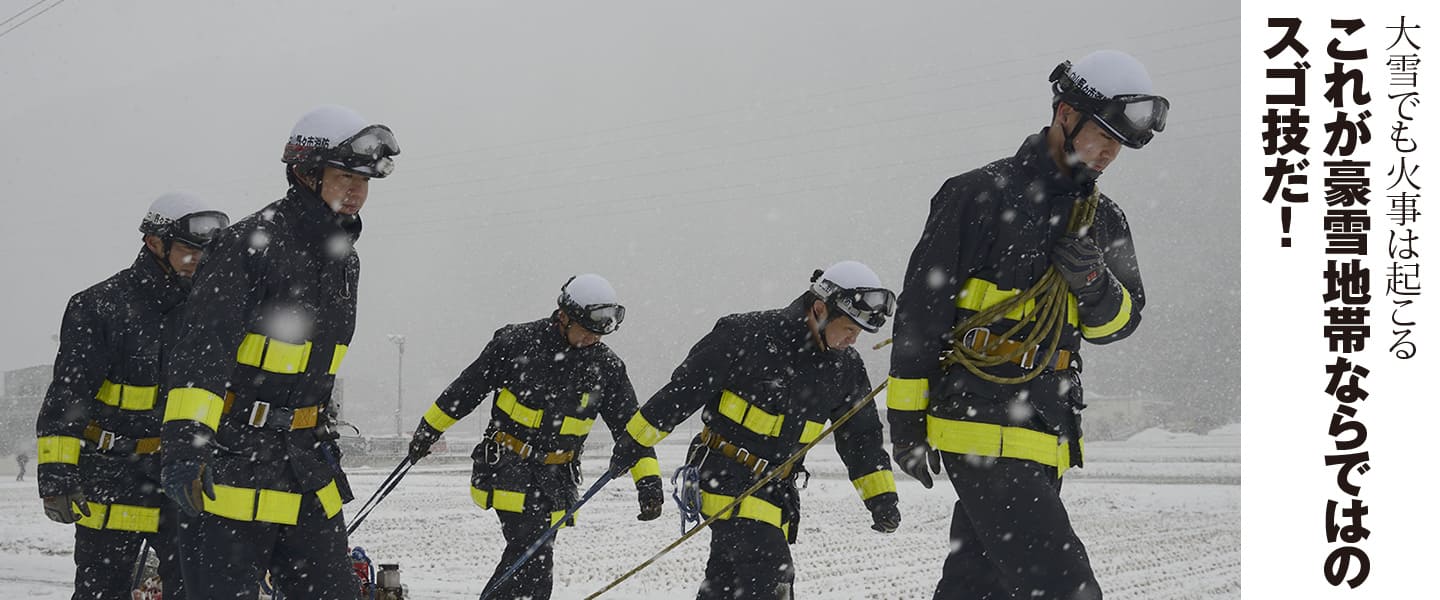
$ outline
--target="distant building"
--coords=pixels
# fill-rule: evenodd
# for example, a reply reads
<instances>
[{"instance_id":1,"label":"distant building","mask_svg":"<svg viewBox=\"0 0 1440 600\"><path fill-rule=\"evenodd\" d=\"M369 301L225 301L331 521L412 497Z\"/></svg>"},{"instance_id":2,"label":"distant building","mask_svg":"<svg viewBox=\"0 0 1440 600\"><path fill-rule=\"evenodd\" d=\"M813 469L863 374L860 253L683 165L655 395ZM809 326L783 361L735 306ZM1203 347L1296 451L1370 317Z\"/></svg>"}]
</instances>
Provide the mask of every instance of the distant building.
<instances>
[{"instance_id":1,"label":"distant building","mask_svg":"<svg viewBox=\"0 0 1440 600\"><path fill-rule=\"evenodd\" d=\"M0 454L12 454L18 452L34 453L35 425L39 410L53 373L53 366L48 364L23 368L5 372L3 376L3 386L0 390Z\"/></svg>"}]
</instances>

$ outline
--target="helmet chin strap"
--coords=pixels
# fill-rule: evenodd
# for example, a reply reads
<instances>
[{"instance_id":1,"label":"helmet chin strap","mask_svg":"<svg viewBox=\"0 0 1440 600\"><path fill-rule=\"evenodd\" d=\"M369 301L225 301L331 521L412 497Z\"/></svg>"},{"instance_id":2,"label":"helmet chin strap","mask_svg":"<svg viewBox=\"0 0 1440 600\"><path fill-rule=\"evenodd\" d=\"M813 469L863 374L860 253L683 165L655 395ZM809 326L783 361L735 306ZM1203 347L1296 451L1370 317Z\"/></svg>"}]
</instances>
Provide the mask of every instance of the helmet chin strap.
<instances>
[{"instance_id":1,"label":"helmet chin strap","mask_svg":"<svg viewBox=\"0 0 1440 600\"><path fill-rule=\"evenodd\" d=\"M825 331L832 318L827 304L827 313L825 317L821 318L812 305L811 310L811 315L815 320L816 324L815 335L817 339L817 345L824 351L828 351L831 349L825 336Z\"/></svg>"},{"instance_id":2,"label":"helmet chin strap","mask_svg":"<svg viewBox=\"0 0 1440 600\"><path fill-rule=\"evenodd\" d=\"M1078 183L1082 185L1092 184L1100 177L1100 172L1092 168L1086 163L1078 159L1078 153L1074 145L1075 140L1085 124L1090 120L1090 114L1076 111L1080 116L1075 126L1068 131L1061 128L1064 134L1062 150L1064 151L1067 161L1073 160L1074 162L1068 165L1071 170L1071 177Z\"/></svg>"}]
</instances>

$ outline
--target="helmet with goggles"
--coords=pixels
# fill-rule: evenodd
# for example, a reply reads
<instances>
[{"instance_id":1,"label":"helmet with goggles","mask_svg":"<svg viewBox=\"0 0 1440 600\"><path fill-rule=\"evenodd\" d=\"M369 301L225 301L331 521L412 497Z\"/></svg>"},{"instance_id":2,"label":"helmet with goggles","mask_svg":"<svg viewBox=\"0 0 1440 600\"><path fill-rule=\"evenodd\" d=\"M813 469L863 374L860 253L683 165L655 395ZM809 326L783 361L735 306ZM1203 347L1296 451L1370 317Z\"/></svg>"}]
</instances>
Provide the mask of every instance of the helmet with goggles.
<instances>
[{"instance_id":1,"label":"helmet with goggles","mask_svg":"<svg viewBox=\"0 0 1440 600\"><path fill-rule=\"evenodd\" d=\"M613 288L605 278L595 274L583 274L571 277L562 287L561 293L557 300L559 307L571 320L590 332L603 335L615 332L623 321L625 316L625 307L618 303L617 296Z\"/></svg>"},{"instance_id":2,"label":"helmet with goggles","mask_svg":"<svg viewBox=\"0 0 1440 600\"><path fill-rule=\"evenodd\" d=\"M315 109L302 116L292 129L282 156L283 162L294 167L302 173L312 173L326 166L373 178L383 178L392 173L395 165L393 158L401 152L392 131L384 125L372 124L350 108L328 104Z\"/></svg>"},{"instance_id":3,"label":"helmet with goggles","mask_svg":"<svg viewBox=\"0 0 1440 600\"><path fill-rule=\"evenodd\" d=\"M1127 147L1138 149L1144 147L1156 133L1165 129L1170 101L1153 93L1152 82L1143 64L1128 54L1113 50L1102 50L1090 54L1073 63L1066 61L1055 67L1049 78L1052 87L1053 104L1064 102L1101 127Z\"/></svg>"},{"instance_id":4,"label":"helmet with goggles","mask_svg":"<svg viewBox=\"0 0 1440 600\"><path fill-rule=\"evenodd\" d=\"M810 290L814 295L824 302L832 313L837 311L849 317L867 332L874 332L884 325L888 317L894 314L896 298L894 293L882 287L878 277L868 266L856 261L840 261L823 270L816 270L812 276Z\"/></svg>"},{"instance_id":5,"label":"helmet with goggles","mask_svg":"<svg viewBox=\"0 0 1440 600\"><path fill-rule=\"evenodd\" d=\"M178 241L196 248L205 248L220 231L229 226L229 217L223 212L215 209L193 194L173 192L162 195L152 202L139 228L142 233L156 236L167 242Z\"/></svg>"}]
</instances>

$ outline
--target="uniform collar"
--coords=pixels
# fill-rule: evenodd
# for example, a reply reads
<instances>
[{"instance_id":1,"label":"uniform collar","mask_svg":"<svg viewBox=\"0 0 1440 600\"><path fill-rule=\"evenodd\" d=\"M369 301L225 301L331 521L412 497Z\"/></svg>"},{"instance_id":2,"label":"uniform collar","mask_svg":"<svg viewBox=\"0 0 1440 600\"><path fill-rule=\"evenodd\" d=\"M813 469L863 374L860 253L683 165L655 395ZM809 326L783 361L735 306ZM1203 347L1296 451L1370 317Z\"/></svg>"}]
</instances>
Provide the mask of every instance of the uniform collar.
<instances>
[{"instance_id":1,"label":"uniform collar","mask_svg":"<svg viewBox=\"0 0 1440 600\"><path fill-rule=\"evenodd\" d=\"M784 318L785 326L781 337L793 348L821 352L814 335L809 324L809 304L806 293L801 295L780 311Z\"/></svg>"},{"instance_id":2,"label":"uniform collar","mask_svg":"<svg viewBox=\"0 0 1440 600\"><path fill-rule=\"evenodd\" d=\"M364 226L359 215L345 215L332 211L316 193L303 185L295 184L290 187L286 196L281 202L281 208L298 219L304 229L314 232L321 240L337 233L348 235L352 243L357 240Z\"/></svg>"},{"instance_id":3,"label":"uniform collar","mask_svg":"<svg viewBox=\"0 0 1440 600\"><path fill-rule=\"evenodd\" d=\"M1050 155L1047 140L1050 127L1046 127L1039 132L1026 138L1014 156L1017 162L1034 181L1042 182L1047 193L1055 195L1065 195L1081 192L1081 186L1070 176L1063 173Z\"/></svg>"},{"instance_id":4,"label":"uniform collar","mask_svg":"<svg viewBox=\"0 0 1440 600\"><path fill-rule=\"evenodd\" d=\"M155 310L164 314L185 300L188 294L188 287L182 285L179 276L168 272L162 267L160 260L146 247L142 247L139 254L128 270L132 282L139 293Z\"/></svg>"}]
</instances>

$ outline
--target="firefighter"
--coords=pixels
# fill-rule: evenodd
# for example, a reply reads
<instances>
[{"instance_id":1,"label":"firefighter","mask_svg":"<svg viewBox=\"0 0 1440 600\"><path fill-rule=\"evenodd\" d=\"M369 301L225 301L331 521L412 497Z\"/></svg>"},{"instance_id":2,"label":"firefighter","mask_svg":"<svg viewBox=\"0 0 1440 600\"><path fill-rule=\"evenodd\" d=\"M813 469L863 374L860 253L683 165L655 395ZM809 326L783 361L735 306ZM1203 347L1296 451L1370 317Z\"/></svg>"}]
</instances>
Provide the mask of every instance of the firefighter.
<instances>
[{"instance_id":1,"label":"firefighter","mask_svg":"<svg viewBox=\"0 0 1440 600\"><path fill-rule=\"evenodd\" d=\"M242 220L218 237L196 275L194 290L167 373L163 433L163 488L192 519L179 536L184 573L191 595L201 598L255 598L260 575L267 572L284 596L320 600L353 599L356 590L341 507L351 497L339 456L331 402L334 379L354 334L359 261L353 245L363 229L359 213L367 199L369 181L390 175L399 147L389 127L372 123L348 108L325 105L302 116L292 130L282 157L290 187L285 196Z\"/></svg>"},{"instance_id":2,"label":"firefighter","mask_svg":"<svg viewBox=\"0 0 1440 600\"><path fill-rule=\"evenodd\" d=\"M1108 344L1129 336L1140 323L1145 296L1128 225L1121 207L1095 189L1096 179L1112 165L1122 146L1139 149L1164 127L1169 101L1153 94L1150 76L1136 59L1117 51L1101 51L1058 66L1051 75L1053 97L1051 125L1025 140L1016 154L948 180L933 198L927 223L909 263L897 313L887 405L896 465L928 488L943 464L957 495L950 532L950 549L934 598L998 599L1019 598L1100 599L1101 593L1084 546L1074 532L1059 493L1065 470L1082 465L1080 343ZM1093 207L1093 221L1071 214L1076 205ZM1056 292L1021 302L1036 286Z\"/></svg>"},{"instance_id":3,"label":"firefighter","mask_svg":"<svg viewBox=\"0 0 1440 600\"><path fill-rule=\"evenodd\" d=\"M617 331L626 314L611 285L599 275L585 274L570 278L561 289L557 307L548 318L500 328L475 361L451 383L421 419L410 446L411 461L424 457L443 432L473 411L493 392L494 402L484 440L471 452L474 460L470 494L481 509L495 509L507 544L486 590L490 590L499 577L576 502L584 443L598 415L616 436L621 434L627 418L637 410L636 397L624 363L600 338ZM491 592L493 598L550 598L552 589L553 537L504 584ZM659 518L664 501L658 464L651 449L629 471L635 483L640 507L639 521Z\"/></svg>"},{"instance_id":4,"label":"firefighter","mask_svg":"<svg viewBox=\"0 0 1440 600\"><path fill-rule=\"evenodd\" d=\"M814 274L809 290L783 308L725 316L695 345L667 383L628 422L624 434L617 436L610 471L624 471L702 406L703 429L690 443L687 463L698 512L709 518L722 510L772 467L782 463L805 444L817 439L828 421L838 418L870 393L870 385L861 357L852 347L861 331L875 332L893 312L895 297L866 265L846 260ZM710 554L698 599L792 598L794 575L789 544L795 542L800 514L796 476L805 470L800 466L783 473L713 523ZM877 531L892 533L901 521L895 484L876 409L871 403L836 430L836 447Z\"/></svg>"},{"instance_id":5,"label":"firefighter","mask_svg":"<svg viewBox=\"0 0 1440 600\"><path fill-rule=\"evenodd\" d=\"M184 599L174 541L177 523L174 508L160 493L159 437L161 418L158 388L164 364L172 358L176 327L197 264L210 240L228 224L228 217L190 194L171 193L154 200L140 226L144 246L130 267L71 297L64 316L54 374L37 419L39 491L47 517L62 524L75 523L75 599L129 598L133 561L146 539L158 554L165 598Z\"/></svg>"}]
</instances>

